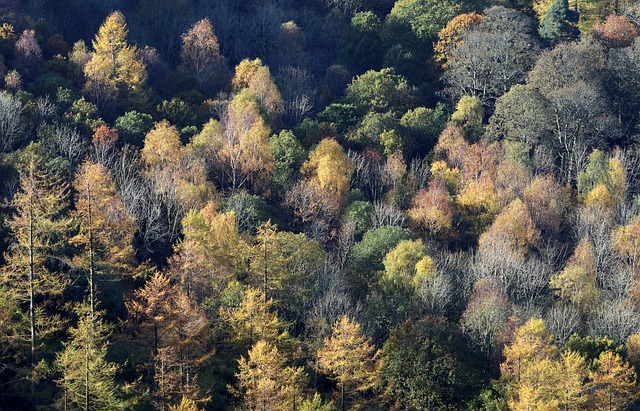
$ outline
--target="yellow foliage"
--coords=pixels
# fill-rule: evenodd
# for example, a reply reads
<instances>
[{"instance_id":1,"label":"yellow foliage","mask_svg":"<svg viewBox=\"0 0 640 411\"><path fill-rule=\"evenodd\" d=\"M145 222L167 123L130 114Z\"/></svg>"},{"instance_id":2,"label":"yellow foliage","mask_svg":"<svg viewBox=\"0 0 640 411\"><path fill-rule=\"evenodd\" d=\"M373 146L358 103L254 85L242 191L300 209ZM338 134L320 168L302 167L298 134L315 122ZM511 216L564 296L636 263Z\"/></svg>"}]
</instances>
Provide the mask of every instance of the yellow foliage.
<instances>
[{"instance_id":1,"label":"yellow foliage","mask_svg":"<svg viewBox=\"0 0 640 411\"><path fill-rule=\"evenodd\" d=\"M435 264L432 259L428 256L424 256L421 260L416 263L415 268L415 274L412 281L415 288L417 288L427 280L432 279L436 273L436 269Z\"/></svg>"},{"instance_id":2,"label":"yellow foliage","mask_svg":"<svg viewBox=\"0 0 640 411\"><path fill-rule=\"evenodd\" d=\"M335 139L331 138L324 138L310 154L308 159L303 165L301 169L302 174L307 176L329 195L339 199L343 199L349 188L349 182L352 171L352 166L343 149Z\"/></svg>"},{"instance_id":3,"label":"yellow foliage","mask_svg":"<svg viewBox=\"0 0 640 411\"><path fill-rule=\"evenodd\" d=\"M591 246L588 238L583 238L575 249L573 254L562 271L552 277L550 285L555 289L555 293L561 298L571 302L578 308L584 312L590 311L599 298L599 292L596 286L596 272L595 261Z\"/></svg>"},{"instance_id":4,"label":"yellow foliage","mask_svg":"<svg viewBox=\"0 0 640 411\"><path fill-rule=\"evenodd\" d=\"M620 160L614 157L609 159L607 172L608 176L608 182L607 186L610 192L612 199L615 203L620 204L625 198L628 186L625 170Z\"/></svg>"},{"instance_id":5,"label":"yellow foliage","mask_svg":"<svg viewBox=\"0 0 640 411\"><path fill-rule=\"evenodd\" d=\"M616 252L630 263L632 267L636 268L640 258L640 216L636 216L628 225L618 227L613 234L613 247Z\"/></svg>"},{"instance_id":6,"label":"yellow foliage","mask_svg":"<svg viewBox=\"0 0 640 411\"><path fill-rule=\"evenodd\" d=\"M447 67L448 61L453 51L457 47L462 44L462 35L466 30L482 21L482 16L474 12L469 13L464 13L457 16L450 20L447 24L438 34L438 40L434 47L434 60L439 63L440 63L443 69Z\"/></svg>"},{"instance_id":7,"label":"yellow foliage","mask_svg":"<svg viewBox=\"0 0 640 411\"><path fill-rule=\"evenodd\" d=\"M523 375L527 373L531 365L543 360L548 360L554 358L557 352L557 349L552 342L553 337L541 319L530 319L526 323L516 330L514 342L504 348L504 354L505 360L501 365L502 375L517 380Z\"/></svg>"},{"instance_id":8,"label":"yellow foliage","mask_svg":"<svg viewBox=\"0 0 640 411\"><path fill-rule=\"evenodd\" d=\"M467 207L475 212L484 211L491 213L495 212L497 208L497 200L493 181L486 179L482 179L478 180L473 180L467 183L459 194L455 199L460 206Z\"/></svg>"},{"instance_id":9,"label":"yellow foliage","mask_svg":"<svg viewBox=\"0 0 640 411\"><path fill-rule=\"evenodd\" d=\"M445 161L434 161L431 165L430 172L431 170L431 175L435 178L439 178L443 181L451 195L457 193L460 183L461 179L460 172L457 168L449 168Z\"/></svg>"},{"instance_id":10,"label":"yellow foliage","mask_svg":"<svg viewBox=\"0 0 640 411\"><path fill-rule=\"evenodd\" d=\"M588 192L583 202L588 206L600 209L607 212L611 212L616 203L613 197L607 188L605 184L600 183L595 186L592 190Z\"/></svg>"},{"instance_id":11,"label":"yellow foliage","mask_svg":"<svg viewBox=\"0 0 640 411\"><path fill-rule=\"evenodd\" d=\"M147 78L146 68L137 55L136 47L128 45L126 39L128 32L124 17L121 12L117 11L110 14L100 28L93 42L95 52L84 69L87 82L85 89L94 96L97 101L108 100L118 97L119 90L123 88L127 90L130 97L141 92Z\"/></svg>"},{"instance_id":12,"label":"yellow foliage","mask_svg":"<svg viewBox=\"0 0 640 411\"><path fill-rule=\"evenodd\" d=\"M533 0L533 8L538 18L539 24L541 27L544 22L545 17L548 10L552 4L553 4L554 0Z\"/></svg>"},{"instance_id":13,"label":"yellow foliage","mask_svg":"<svg viewBox=\"0 0 640 411\"><path fill-rule=\"evenodd\" d=\"M364 392L376 385L379 377L379 369L377 365L377 359L379 353L371 343L362 334L358 323L351 320L345 315L333 325L331 336L325 338L323 347L317 352L319 369L333 380L337 382L339 387L349 396L356 392ZM345 409L344 402L341 407Z\"/></svg>"},{"instance_id":14,"label":"yellow foliage","mask_svg":"<svg viewBox=\"0 0 640 411\"><path fill-rule=\"evenodd\" d=\"M638 393L636 385L636 376L633 368L616 353L610 351L606 351L601 353L597 361L598 368L588 374L591 380L591 388L595 409L600 410L623 410L638 397Z\"/></svg>"},{"instance_id":15,"label":"yellow foliage","mask_svg":"<svg viewBox=\"0 0 640 411\"><path fill-rule=\"evenodd\" d=\"M239 90L243 88L248 87L250 82L252 78L261 67L263 67L262 62L259 58L252 60L248 59L244 59L237 65L235 70L235 74L232 80L232 84L235 90Z\"/></svg>"},{"instance_id":16,"label":"yellow foliage","mask_svg":"<svg viewBox=\"0 0 640 411\"><path fill-rule=\"evenodd\" d=\"M488 230L480 236L479 243L480 246L489 241L494 241L499 239L506 240L513 250L518 252L523 255L527 253L530 246L535 245L538 241L540 237L539 231L535 228L527 207L520 199L516 199L498 215Z\"/></svg>"},{"instance_id":17,"label":"yellow foliage","mask_svg":"<svg viewBox=\"0 0 640 411\"><path fill-rule=\"evenodd\" d=\"M141 152L141 156L143 161L148 167L153 168L174 164L180 161L180 151L181 149L180 136L175 126L170 125L165 119L155 125L153 129L146 135L143 148Z\"/></svg>"},{"instance_id":18,"label":"yellow foliage","mask_svg":"<svg viewBox=\"0 0 640 411\"><path fill-rule=\"evenodd\" d=\"M384 274L384 279L389 282L400 285L407 286L411 284L416 273L416 266L426 255L427 250L422 240L402 240L393 249L388 252L383 261L385 269Z\"/></svg>"}]
</instances>

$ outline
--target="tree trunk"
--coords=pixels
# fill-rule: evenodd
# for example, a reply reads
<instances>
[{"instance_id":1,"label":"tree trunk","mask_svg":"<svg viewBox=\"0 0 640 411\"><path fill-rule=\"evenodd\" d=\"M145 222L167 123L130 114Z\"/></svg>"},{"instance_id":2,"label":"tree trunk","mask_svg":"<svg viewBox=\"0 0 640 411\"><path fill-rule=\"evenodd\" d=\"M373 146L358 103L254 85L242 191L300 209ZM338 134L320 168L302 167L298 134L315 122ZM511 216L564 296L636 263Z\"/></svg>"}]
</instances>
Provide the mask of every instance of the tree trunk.
<instances>
[{"instance_id":1,"label":"tree trunk","mask_svg":"<svg viewBox=\"0 0 640 411\"><path fill-rule=\"evenodd\" d=\"M33 205L32 201L33 197L33 193L31 193L29 199L29 306L30 328L30 345L31 343L30 352L32 373L35 369L36 361L36 338L35 315L35 277L34 246L34 226ZM30 391L32 402L32 409L35 409L35 381L33 377L30 380ZM33 185L33 169L30 169L30 177Z\"/></svg>"}]
</instances>

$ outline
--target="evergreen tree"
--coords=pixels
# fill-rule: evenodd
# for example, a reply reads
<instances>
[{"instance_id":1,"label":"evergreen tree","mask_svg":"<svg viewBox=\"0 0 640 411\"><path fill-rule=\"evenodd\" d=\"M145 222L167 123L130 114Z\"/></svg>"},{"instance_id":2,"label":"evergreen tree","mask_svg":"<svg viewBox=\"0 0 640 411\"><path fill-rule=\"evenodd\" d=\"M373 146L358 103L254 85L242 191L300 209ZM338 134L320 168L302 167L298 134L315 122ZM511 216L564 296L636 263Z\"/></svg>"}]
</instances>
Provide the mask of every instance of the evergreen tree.
<instances>
[{"instance_id":1,"label":"evergreen tree","mask_svg":"<svg viewBox=\"0 0 640 411\"><path fill-rule=\"evenodd\" d=\"M540 36L551 43L554 43L563 40L568 40L577 38L579 32L577 28L571 24L576 20L574 16L577 13L569 10L568 0L555 0L546 12L542 25L539 30Z\"/></svg>"}]
</instances>

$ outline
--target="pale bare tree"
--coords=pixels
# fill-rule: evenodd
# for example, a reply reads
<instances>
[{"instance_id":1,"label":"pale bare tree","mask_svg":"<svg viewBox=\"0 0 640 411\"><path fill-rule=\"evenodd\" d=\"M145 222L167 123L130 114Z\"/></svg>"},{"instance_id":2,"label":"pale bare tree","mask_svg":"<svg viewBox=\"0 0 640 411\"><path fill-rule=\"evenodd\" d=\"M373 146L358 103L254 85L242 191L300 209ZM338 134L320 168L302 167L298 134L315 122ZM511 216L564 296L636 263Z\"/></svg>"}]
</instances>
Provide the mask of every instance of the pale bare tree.
<instances>
[{"instance_id":1,"label":"pale bare tree","mask_svg":"<svg viewBox=\"0 0 640 411\"><path fill-rule=\"evenodd\" d=\"M556 345L563 346L564 344L572 334L578 331L581 321L580 313L573 305L560 303L556 303L548 310L544 317L545 323L553 334Z\"/></svg>"},{"instance_id":2,"label":"pale bare tree","mask_svg":"<svg viewBox=\"0 0 640 411\"><path fill-rule=\"evenodd\" d=\"M0 93L0 148L4 151L10 151L17 144L24 139L25 127L25 122L22 116L24 108L19 99L6 92Z\"/></svg>"}]
</instances>

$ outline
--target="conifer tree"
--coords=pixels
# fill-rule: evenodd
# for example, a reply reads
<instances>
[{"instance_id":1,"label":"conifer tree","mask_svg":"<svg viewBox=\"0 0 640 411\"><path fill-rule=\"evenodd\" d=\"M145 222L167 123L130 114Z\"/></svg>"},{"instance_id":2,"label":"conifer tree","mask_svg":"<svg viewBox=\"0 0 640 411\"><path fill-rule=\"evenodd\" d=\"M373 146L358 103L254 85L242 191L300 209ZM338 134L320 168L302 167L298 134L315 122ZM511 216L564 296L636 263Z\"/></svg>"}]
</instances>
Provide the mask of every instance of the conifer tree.
<instances>
[{"instance_id":1,"label":"conifer tree","mask_svg":"<svg viewBox=\"0 0 640 411\"><path fill-rule=\"evenodd\" d=\"M121 199L115 188L108 171L104 165L86 162L80 167L73 185L76 192L74 217L79 221L79 233L70 241L81 248L81 254L76 258L75 263L87 272L89 292L89 301L92 314L96 311L95 298L97 274L114 271L122 273L131 269L134 258L132 243L135 230L135 221L126 211Z\"/></svg>"},{"instance_id":2,"label":"conifer tree","mask_svg":"<svg viewBox=\"0 0 640 411\"><path fill-rule=\"evenodd\" d=\"M552 43L553 43L563 40L568 40L576 38L579 34L578 29L569 23L574 20L573 15L576 13L569 10L568 0L555 0L546 12L542 25L539 31L542 38Z\"/></svg>"},{"instance_id":3,"label":"conifer tree","mask_svg":"<svg viewBox=\"0 0 640 411\"><path fill-rule=\"evenodd\" d=\"M115 11L109 15L101 27L93 42L94 52L90 60L84 68L86 80L85 91L92 97L99 109L104 107L105 102L116 100L120 97L127 97L131 103L144 103L144 97L143 88L147 78L147 74L145 66L137 55L136 47L129 45L126 38L128 33L125 18L121 12Z\"/></svg>"},{"instance_id":4,"label":"conifer tree","mask_svg":"<svg viewBox=\"0 0 640 411\"><path fill-rule=\"evenodd\" d=\"M331 336L325 338L323 346L318 352L320 370L330 376L331 379L337 382L340 390L340 404L343 411L347 408L347 397L352 397L354 393L367 391L377 383L379 371L377 364L377 358L379 354L367 339L362 335L359 324L345 315L333 325Z\"/></svg>"},{"instance_id":5,"label":"conifer tree","mask_svg":"<svg viewBox=\"0 0 640 411\"><path fill-rule=\"evenodd\" d=\"M20 170L20 190L13 198L12 205L17 212L7 223L13 235L13 243L5 256L6 264L2 269L0 279L20 304L27 306L28 330L29 349L30 367L29 376L32 398L35 393L35 380L41 377L42 368L39 364L38 353L44 337L58 329L60 325L56 318L44 313L45 298L62 294L67 281L58 273L53 272L47 262L60 251L69 228L69 220L63 215L67 206L68 186L51 172L47 173L44 158L36 146L30 146L25 152Z\"/></svg>"},{"instance_id":6,"label":"conifer tree","mask_svg":"<svg viewBox=\"0 0 640 411\"><path fill-rule=\"evenodd\" d=\"M81 305L77 307L78 325L70 330L70 340L64 344L64 350L58 353L56 360L56 367L62 376L56 382L64 392L60 401L60 408L66 410L123 410L130 409L133 405L127 398L127 394L134 389L134 385L118 385L114 379L118 370L118 365L106 360L110 327L104 321L102 312L91 313L91 306Z\"/></svg>"}]
</instances>

